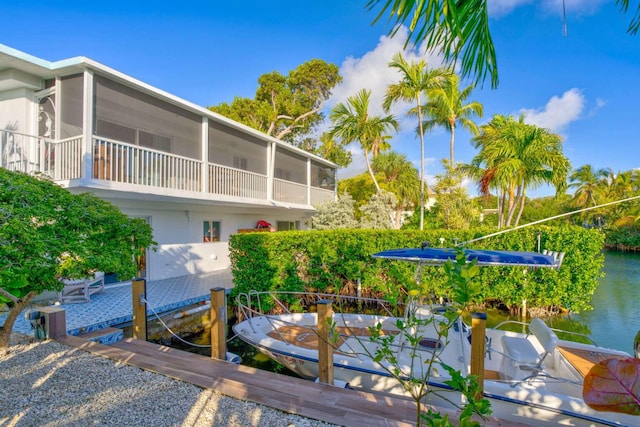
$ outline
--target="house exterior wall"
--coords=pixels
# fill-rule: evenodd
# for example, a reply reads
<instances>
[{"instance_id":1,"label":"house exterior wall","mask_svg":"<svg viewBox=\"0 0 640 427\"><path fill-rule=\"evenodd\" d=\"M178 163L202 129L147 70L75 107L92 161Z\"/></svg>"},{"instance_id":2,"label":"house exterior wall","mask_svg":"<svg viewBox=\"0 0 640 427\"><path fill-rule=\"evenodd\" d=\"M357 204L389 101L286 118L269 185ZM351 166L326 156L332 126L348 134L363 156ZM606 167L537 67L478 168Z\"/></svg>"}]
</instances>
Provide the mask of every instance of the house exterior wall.
<instances>
[{"instance_id":1,"label":"house exterior wall","mask_svg":"<svg viewBox=\"0 0 640 427\"><path fill-rule=\"evenodd\" d=\"M46 174L75 194L88 191L111 202L127 215L147 219L152 227L158 250L148 252L146 259L146 279L154 280L229 268L228 237L242 229L253 229L258 220L265 220L281 230L308 229L315 204L335 197L335 175L336 165L159 90L85 58L60 61L65 66L58 71L54 65L0 45L0 128L3 144L2 149L22 146L29 149L28 159L20 159L14 149L10 163L0 150L1 167ZM206 242L204 236L217 226L220 233ZM18 127L11 132L3 131L7 125ZM38 104L38 99L45 94L50 97ZM4 69L3 64L23 69Z\"/></svg>"}]
</instances>

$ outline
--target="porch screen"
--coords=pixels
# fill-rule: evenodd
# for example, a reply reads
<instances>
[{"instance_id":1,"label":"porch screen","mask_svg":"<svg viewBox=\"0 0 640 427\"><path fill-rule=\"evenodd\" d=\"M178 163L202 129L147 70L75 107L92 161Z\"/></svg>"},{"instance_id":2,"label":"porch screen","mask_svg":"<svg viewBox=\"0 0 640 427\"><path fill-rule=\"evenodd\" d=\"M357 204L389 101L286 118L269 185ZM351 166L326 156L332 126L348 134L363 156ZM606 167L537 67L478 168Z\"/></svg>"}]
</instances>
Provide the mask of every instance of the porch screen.
<instances>
[{"instance_id":1,"label":"porch screen","mask_svg":"<svg viewBox=\"0 0 640 427\"><path fill-rule=\"evenodd\" d=\"M196 159L201 158L201 116L100 76L96 75L94 79L94 133L98 136Z\"/></svg>"},{"instance_id":2,"label":"porch screen","mask_svg":"<svg viewBox=\"0 0 640 427\"><path fill-rule=\"evenodd\" d=\"M321 164L311 160L311 186L328 190L335 190L336 170L327 166Z\"/></svg>"},{"instance_id":3,"label":"porch screen","mask_svg":"<svg viewBox=\"0 0 640 427\"><path fill-rule=\"evenodd\" d=\"M242 133L222 124L209 121L209 162L237 169L245 170L251 172L264 175L267 175L267 146L266 142Z\"/></svg>"},{"instance_id":4,"label":"porch screen","mask_svg":"<svg viewBox=\"0 0 640 427\"><path fill-rule=\"evenodd\" d=\"M281 147L277 147L276 151L275 162L274 177L301 184L307 184L307 167L305 158Z\"/></svg>"},{"instance_id":5,"label":"porch screen","mask_svg":"<svg viewBox=\"0 0 640 427\"><path fill-rule=\"evenodd\" d=\"M83 74L61 78L60 115L61 120L60 133L60 138L63 139L82 135L83 131Z\"/></svg>"}]
</instances>

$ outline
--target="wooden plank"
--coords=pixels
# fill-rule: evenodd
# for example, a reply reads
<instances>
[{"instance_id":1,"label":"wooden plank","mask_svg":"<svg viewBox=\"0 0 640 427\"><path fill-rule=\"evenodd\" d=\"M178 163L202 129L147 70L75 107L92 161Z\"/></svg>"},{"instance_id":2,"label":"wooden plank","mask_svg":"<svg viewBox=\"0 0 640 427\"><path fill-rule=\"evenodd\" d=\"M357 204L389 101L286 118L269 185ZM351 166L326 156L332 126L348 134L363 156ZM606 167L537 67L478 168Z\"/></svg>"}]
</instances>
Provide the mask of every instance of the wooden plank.
<instances>
[{"instance_id":1,"label":"wooden plank","mask_svg":"<svg viewBox=\"0 0 640 427\"><path fill-rule=\"evenodd\" d=\"M562 355L584 378L594 365L609 358L624 359L628 358L630 356L623 356L618 354L614 354L606 352L600 352L559 346L558 349Z\"/></svg>"},{"instance_id":2,"label":"wooden plank","mask_svg":"<svg viewBox=\"0 0 640 427\"><path fill-rule=\"evenodd\" d=\"M85 350L116 361L138 367L196 385L231 397L263 404L293 414L341 425L369 427L385 426L408 427L415 424L415 405L412 401L391 395L344 389L230 363L144 341L129 339L107 346L72 336L67 336L57 340L61 343ZM492 418L484 426L518 426ZM450 419L458 419L455 411L439 408L434 408L443 414L448 414Z\"/></svg>"}]
</instances>

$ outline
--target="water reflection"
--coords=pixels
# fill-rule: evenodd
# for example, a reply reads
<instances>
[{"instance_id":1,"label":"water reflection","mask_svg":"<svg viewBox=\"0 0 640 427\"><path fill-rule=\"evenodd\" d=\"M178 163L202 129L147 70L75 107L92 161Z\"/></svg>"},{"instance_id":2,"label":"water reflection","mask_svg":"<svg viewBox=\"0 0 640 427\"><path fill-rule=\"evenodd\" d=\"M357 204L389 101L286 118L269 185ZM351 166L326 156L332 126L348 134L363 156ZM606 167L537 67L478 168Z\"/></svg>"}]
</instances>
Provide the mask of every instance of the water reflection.
<instances>
[{"instance_id":1,"label":"water reflection","mask_svg":"<svg viewBox=\"0 0 640 427\"><path fill-rule=\"evenodd\" d=\"M600 279L600 283L592 298L593 311L572 315L571 317L586 325L590 329L592 337L598 345L628 352L633 354L633 338L640 328L640 311L638 307L640 300L640 254L608 251L605 254L604 277Z\"/></svg>"}]
</instances>

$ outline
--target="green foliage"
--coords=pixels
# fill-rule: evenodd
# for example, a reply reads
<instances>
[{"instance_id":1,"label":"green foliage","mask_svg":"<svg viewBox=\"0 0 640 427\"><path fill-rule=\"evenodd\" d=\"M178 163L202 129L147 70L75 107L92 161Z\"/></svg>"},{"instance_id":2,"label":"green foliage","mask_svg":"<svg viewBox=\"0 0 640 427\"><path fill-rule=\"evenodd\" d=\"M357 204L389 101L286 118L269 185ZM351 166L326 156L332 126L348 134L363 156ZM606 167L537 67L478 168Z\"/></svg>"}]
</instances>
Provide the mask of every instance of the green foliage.
<instances>
[{"instance_id":1,"label":"green foliage","mask_svg":"<svg viewBox=\"0 0 640 427\"><path fill-rule=\"evenodd\" d=\"M279 139L284 140L298 146L304 145L309 148L307 138L324 119L322 112L323 104L329 97L333 88L342 80L337 66L318 59L313 59L300 65L285 76L276 71L259 76L255 99L236 97L231 104L225 103L209 107L209 109Z\"/></svg>"},{"instance_id":2,"label":"green foliage","mask_svg":"<svg viewBox=\"0 0 640 427\"><path fill-rule=\"evenodd\" d=\"M379 193L373 194L369 202L359 208L362 212L361 225L362 228L378 229L391 229L395 228L395 212L394 212L397 201L396 195L385 191Z\"/></svg>"},{"instance_id":3,"label":"green foliage","mask_svg":"<svg viewBox=\"0 0 640 427\"><path fill-rule=\"evenodd\" d=\"M41 180L28 175L0 169L0 255L0 287L19 299L34 291L38 293L47 290L59 290L62 286L59 277L79 278L88 276L95 271L116 272L122 277L135 277L136 265L132 258L139 253L137 248L145 248L152 245L152 231L148 224L138 219L131 219L122 214L115 206L90 194L73 195L66 190L47 180ZM8 297L0 295L0 302L8 302Z\"/></svg>"},{"instance_id":4,"label":"green foliage","mask_svg":"<svg viewBox=\"0 0 640 427\"><path fill-rule=\"evenodd\" d=\"M371 258L372 254L388 249L418 247L425 241L431 242L432 246L447 247L489 234L495 229L481 229L469 230L334 230L279 233L250 233L233 235L230 240L230 254L235 285L232 295L252 290L265 291L293 290L298 291L323 291L341 294L353 294L356 282L361 280L364 295L384 297L397 301L418 285L423 293L433 298L443 297L449 300L457 298L452 292L447 274L442 267L424 266L417 284L415 280L416 269L414 264ZM482 267L472 278L482 285L482 295L486 301L499 301L510 307L519 307L525 298L528 306L554 309L567 308L577 312L590 309L590 299L598 283L604 260L601 253L604 235L597 230L570 226L561 227L533 226L470 244L470 248L479 249L537 251L538 233L540 233L540 248L567 253L559 271L552 269L528 269L513 267Z\"/></svg>"},{"instance_id":5,"label":"green foliage","mask_svg":"<svg viewBox=\"0 0 640 427\"><path fill-rule=\"evenodd\" d=\"M437 182L434 188L437 195L435 206L431 208L430 214L435 216L437 220L437 224L441 224L443 228L452 229L467 229L479 221L480 211L479 207L471 201L463 184L464 177L460 170L456 168L451 168L447 162L443 161L446 172L437 176Z\"/></svg>"},{"instance_id":6,"label":"green foliage","mask_svg":"<svg viewBox=\"0 0 640 427\"><path fill-rule=\"evenodd\" d=\"M317 211L311 219L313 229L318 230L325 230L351 228L358 228L358 223L354 215L354 199L347 193L343 193L337 200L325 203L317 207Z\"/></svg>"}]
</instances>

